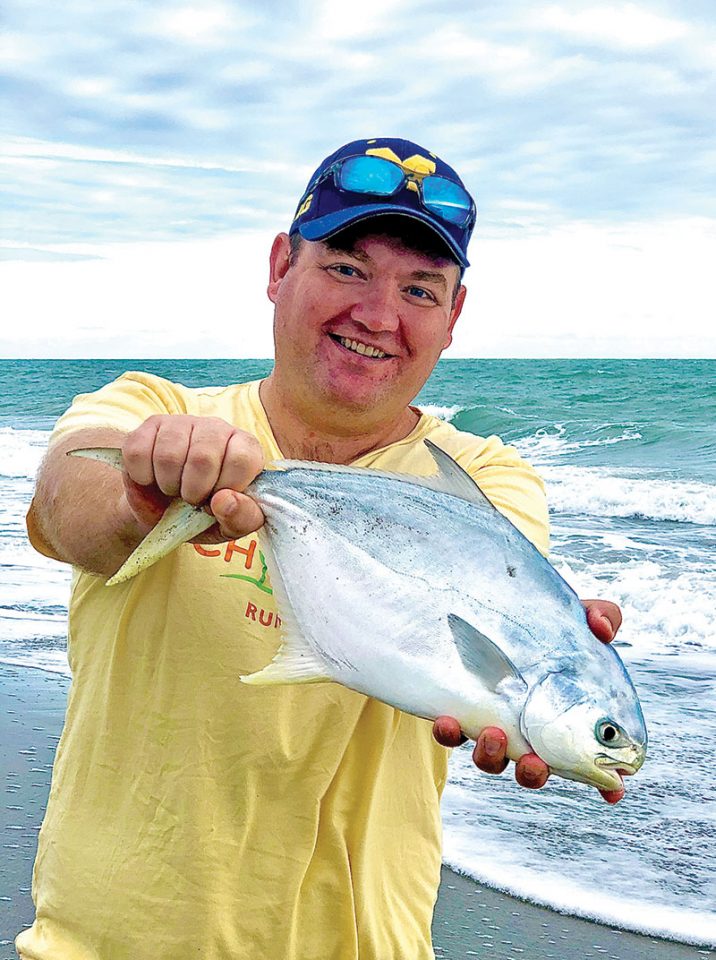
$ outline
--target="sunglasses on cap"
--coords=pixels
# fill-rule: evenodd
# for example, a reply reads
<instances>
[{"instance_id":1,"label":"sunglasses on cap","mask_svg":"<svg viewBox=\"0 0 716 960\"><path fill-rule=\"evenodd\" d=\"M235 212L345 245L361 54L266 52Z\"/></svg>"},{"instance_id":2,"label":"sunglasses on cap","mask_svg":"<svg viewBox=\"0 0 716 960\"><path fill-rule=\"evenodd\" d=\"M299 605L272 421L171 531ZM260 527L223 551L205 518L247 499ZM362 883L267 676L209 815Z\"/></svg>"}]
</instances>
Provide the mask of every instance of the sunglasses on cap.
<instances>
[{"instance_id":1,"label":"sunglasses on cap","mask_svg":"<svg viewBox=\"0 0 716 960\"><path fill-rule=\"evenodd\" d=\"M372 155L359 155L339 160L325 171L308 189L312 190L331 176L338 190L355 194L364 194L387 198L412 183L417 190L420 201L425 210L449 224L466 229L474 223L477 211L471 197L461 185L438 175L417 175L406 171L392 160Z\"/></svg>"}]
</instances>

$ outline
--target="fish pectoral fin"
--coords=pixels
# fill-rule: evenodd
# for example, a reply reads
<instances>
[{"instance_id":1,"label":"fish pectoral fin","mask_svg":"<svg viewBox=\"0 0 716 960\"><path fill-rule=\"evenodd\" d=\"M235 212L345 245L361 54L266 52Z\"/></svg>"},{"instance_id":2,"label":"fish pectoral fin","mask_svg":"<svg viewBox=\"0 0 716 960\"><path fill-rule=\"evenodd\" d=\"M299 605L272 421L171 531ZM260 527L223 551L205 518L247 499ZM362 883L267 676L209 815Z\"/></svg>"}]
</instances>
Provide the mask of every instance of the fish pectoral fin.
<instances>
[{"instance_id":1,"label":"fish pectoral fin","mask_svg":"<svg viewBox=\"0 0 716 960\"><path fill-rule=\"evenodd\" d=\"M333 681L327 674L325 665L302 638L291 637L285 639L271 663L257 672L240 677L241 682L252 685L268 685L288 683L316 683Z\"/></svg>"},{"instance_id":2,"label":"fish pectoral fin","mask_svg":"<svg viewBox=\"0 0 716 960\"><path fill-rule=\"evenodd\" d=\"M448 621L459 656L467 670L478 677L488 689L495 691L499 684L506 679L517 680L526 689L527 685L521 674L506 654L492 641L473 626L455 614L448 614Z\"/></svg>"},{"instance_id":3,"label":"fish pectoral fin","mask_svg":"<svg viewBox=\"0 0 716 960\"><path fill-rule=\"evenodd\" d=\"M141 542L116 573L107 581L106 586L112 586L130 579L168 554L177 547L203 532L216 522L215 518L202 509L193 506L180 499L175 499L169 504L161 518L156 525Z\"/></svg>"},{"instance_id":4,"label":"fish pectoral fin","mask_svg":"<svg viewBox=\"0 0 716 960\"><path fill-rule=\"evenodd\" d=\"M427 478L433 488L468 501L480 507L494 511L495 507L476 482L453 458L429 439L425 439L424 443L436 464L438 471L437 477Z\"/></svg>"}]
</instances>

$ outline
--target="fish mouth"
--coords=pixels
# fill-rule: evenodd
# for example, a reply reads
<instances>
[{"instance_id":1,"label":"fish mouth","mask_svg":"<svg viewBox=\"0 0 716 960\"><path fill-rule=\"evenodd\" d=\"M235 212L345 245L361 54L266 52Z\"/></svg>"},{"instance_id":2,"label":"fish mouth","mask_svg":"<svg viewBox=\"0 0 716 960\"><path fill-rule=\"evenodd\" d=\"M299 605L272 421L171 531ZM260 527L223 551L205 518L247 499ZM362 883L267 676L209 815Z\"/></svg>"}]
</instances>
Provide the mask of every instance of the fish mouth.
<instances>
[{"instance_id":1,"label":"fish mouth","mask_svg":"<svg viewBox=\"0 0 716 960\"><path fill-rule=\"evenodd\" d=\"M645 750L636 746L630 751L633 759L630 763L622 758L609 757L605 754L598 754L594 759L594 765L604 772L611 770L621 774L623 776L631 776L636 774L643 765L645 758Z\"/></svg>"},{"instance_id":2,"label":"fish mouth","mask_svg":"<svg viewBox=\"0 0 716 960\"><path fill-rule=\"evenodd\" d=\"M601 791L624 791L623 778L623 772L624 768L621 764L619 767L613 767L609 768L601 766L597 767L595 774L590 777L589 782ZM636 772L632 769L629 774Z\"/></svg>"},{"instance_id":3,"label":"fish mouth","mask_svg":"<svg viewBox=\"0 0 716 960\"><path fill-rule=\"evenodd\" d=\"M632 764L621 759L616 760L605 755L598 755L594 760L594 770L589 782L603 792L619 791L620 795L624 793L624 777L635 775L643 764L643 756L638 758Z\"/></svg>"}]
</instances>

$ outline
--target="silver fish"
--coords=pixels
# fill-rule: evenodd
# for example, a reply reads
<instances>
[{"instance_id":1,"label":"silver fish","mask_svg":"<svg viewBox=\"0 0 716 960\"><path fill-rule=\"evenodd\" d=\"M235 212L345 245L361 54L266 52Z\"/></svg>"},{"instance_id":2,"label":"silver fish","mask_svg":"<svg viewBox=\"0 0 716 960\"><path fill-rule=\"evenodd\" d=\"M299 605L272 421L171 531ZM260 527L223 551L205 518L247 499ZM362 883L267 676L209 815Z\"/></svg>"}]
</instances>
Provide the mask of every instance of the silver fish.
<instances>
[{"instance_id":1,"label":"silver fish","mask_svg":"<svg viewBox=\"0 0 716 960\"><path fill-rule=\"evenodd\" d=\"M594 639L578 596L534 546L491 504L471 477L441 449L425 440L438 469L436 477L420 478L321 463L280 461L255 479L246 492L258 502L267 520L260 535L282 621L282 644L273 661L259 672L240 678L249 685L334 681L414 715L430 719L443 715L455 717L466 735L475 739L486 726L499 726L506 732L511 760L535 751L557 775L608 791L622 790L622 775L636 773L646 759L647 733L637 694L616 650ZM214 519L203 510L175 500L157 525L108 584L121 583L210 526ZM72 450L73 454L122 466L119 450Z\"/></svg>"}]
</instances>

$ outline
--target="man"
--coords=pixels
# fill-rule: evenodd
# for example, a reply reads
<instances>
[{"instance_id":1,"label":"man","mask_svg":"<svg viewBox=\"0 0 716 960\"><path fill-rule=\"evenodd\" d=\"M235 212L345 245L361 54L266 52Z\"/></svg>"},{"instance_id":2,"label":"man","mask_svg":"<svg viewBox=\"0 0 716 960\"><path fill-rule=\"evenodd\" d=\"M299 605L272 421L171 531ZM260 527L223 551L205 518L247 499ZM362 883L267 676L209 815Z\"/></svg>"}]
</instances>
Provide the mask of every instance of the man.
<instances>
[{"instance_id":1,"label":"man","mask_svg":"<svg viewBox=\"0 0 716 960\"><path fill-rule=\"evenodd\" d=\"M460 742L460 730L450 717L431 725L334 684L249 689L237 679L266 665L278 647L280 620L255 532L264 520L256 503L242 493L266 461L286 457L372 466L418 474L435 472L423 441L428 435L466 467L497 506L547 552L546 507L541 483L531 469L497 439L467 436L409 406L451 338L466 295L461 279L476 208L456 173L436 156L405 140L353 141L325 160L309 182L288 235L279 234L271 250L268 294L275 306L276 367L262 383L192 390L147 374L131 373L76 402L57 424L27 522L33 543L44 553L75 565L67 651L74 678L34 875L37 922L17 939L20 954L34 960L162 960L250 958L254 960L423 960L431 956L430 923L440 871L439 797L446 777L446 746ZM208 505L218 523L194 545L185 545L133 580L108 590L104 585L175 497ZM126 473L64 456L67 449L102 445L122 446ZM506 766L504 733L487 730L476 747L477 766L496 773ZM605 641L619 625L614 605L591 604L589 616ZM541 787L549 773L540 759L529 755L516 766L520 783Z\"/></svg>"}]
</instances>

